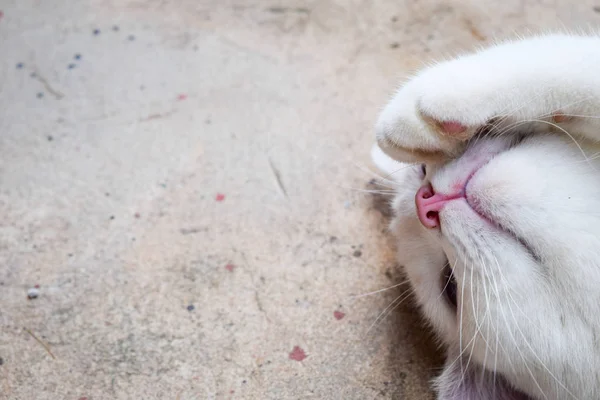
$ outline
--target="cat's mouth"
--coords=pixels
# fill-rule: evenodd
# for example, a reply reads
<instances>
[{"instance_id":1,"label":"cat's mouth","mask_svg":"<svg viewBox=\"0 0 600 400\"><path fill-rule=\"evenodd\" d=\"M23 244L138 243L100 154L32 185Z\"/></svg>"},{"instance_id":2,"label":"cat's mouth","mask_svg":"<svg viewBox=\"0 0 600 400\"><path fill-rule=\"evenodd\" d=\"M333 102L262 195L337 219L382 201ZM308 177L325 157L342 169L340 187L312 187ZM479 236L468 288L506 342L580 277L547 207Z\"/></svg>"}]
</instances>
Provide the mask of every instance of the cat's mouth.
<instances>
[{"instance_id":1,"label":"cat's mouth","mask_svg":"<svg viewBox=\"0 0 600 400\"><path fill-rule=\"evenodd\" d=\"M483 167L493 160L494 156L485 163L479 166L472 172L465 182L462 194L466 202L470 208L477 216L491 225L496 229L505 233L506 233L519 242L522 247L532 256L532 258L539 262L540 258L528 243L526 239L518 235L517 233L503 225L502 222L488 215L485 209L481 207L477 199L469 195L468 186L472 179L479 171Z\"/></svg>"},{"instance_id":2,"label":"cat's mouth","mask_svg":"<svg viewBox=\"0 0 600 400\"><path fill-rule=\"evenodd\" d=\"M530 254L532 258L539 262L540 258L537 254L531 247L528 243L526 239L520 236L510 229L506 227L500 222L486 215L486 214L477 204L477 202L470 200L468 196L464 196L466 201L472 211L489 224L493 226L498 230L506 233L519 242L522 247Z\"/></svg>"},{"instance_id":3,"label":"cat's mouth","mask_svg":"<svg viewBox=\"0 0 600 400\"><path fill-rule=\"evenodd\" d=\"M473 179L484 167L493 162L496 157L520 144L523 139L519 136L514 136L510 138L494 138L490 140L482 140L471 145L452 170L459 176L454 185L455 194L445 195L440 195L443 202L455 200L462 198L468 205L471 210L481 219L496 229L509 235L521 244L524 249L537 261L541 260L525 239L512 230L508 228L499 220L490 215L488 211L480 204L477 198L469 194L469 188ZM439 219L437 213L435 217Z\"/></svg>"}]
</instances>

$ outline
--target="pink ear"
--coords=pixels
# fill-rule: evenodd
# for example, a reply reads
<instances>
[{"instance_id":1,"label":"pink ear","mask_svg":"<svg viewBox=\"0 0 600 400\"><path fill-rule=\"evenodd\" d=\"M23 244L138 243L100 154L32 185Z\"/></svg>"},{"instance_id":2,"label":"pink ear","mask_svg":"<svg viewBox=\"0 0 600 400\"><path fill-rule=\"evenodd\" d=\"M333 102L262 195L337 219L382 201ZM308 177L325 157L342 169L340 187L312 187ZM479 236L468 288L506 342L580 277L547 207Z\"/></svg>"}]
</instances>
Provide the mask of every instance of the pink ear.
<instances>
[{"instance_id":1,"label":"pink ear","mask_svg":"<svg viewBox=\"0 0 600 400\"><path fill-rule=\"evenodd\" d=\"M530 397L516 390L510 386L502 376L493 374L476 365L463 359L461 370L461 360L455 356L449 355L442 373L436 380L435 383L438 395L436 400L532 400Z\"/></svg>"}]
</instances>

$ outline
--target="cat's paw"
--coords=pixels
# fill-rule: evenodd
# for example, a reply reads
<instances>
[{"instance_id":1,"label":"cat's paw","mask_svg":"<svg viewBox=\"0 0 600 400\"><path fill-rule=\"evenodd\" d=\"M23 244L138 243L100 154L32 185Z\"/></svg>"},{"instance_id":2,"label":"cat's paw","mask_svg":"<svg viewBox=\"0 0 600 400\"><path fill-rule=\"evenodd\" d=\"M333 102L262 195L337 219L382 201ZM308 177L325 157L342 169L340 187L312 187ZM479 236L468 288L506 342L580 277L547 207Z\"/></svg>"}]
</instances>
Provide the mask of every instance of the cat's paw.
<instances>
[{"instance_id":1,"label":"cat's paw","mask_svg":"<svg viewBox=\"0 0 600 400\"><path fill-rule=\"evenodd\" d=\"M376 126L377 141L381 149L396 160L407 162L439 161L454 155L462 149L466 141L487 123L503 111L506 105L501 103L506 96L498 93L502 88L498 87L492 71L486 70L486 62L471 56L442 63L421 72L400 89L382 112Z\"/></svg>"},{"instance_id":2,"label":"cat's paw","mask_svg":"<svg viewBox=\"0 0 600 400\"><path fill-rule=\"evenodd\" d=\"M456 156L471 137L484 127L495 129L500 133L517 129L528 132L558 131L563 133L573 130L577 136L599 142L600 120L594 117L600 107L600 80L596 71L600 63L600 38L591 36L550 35L501 43L475 53L437 64L422 71L399 90L382 112L376 126L377 141L381 149L397 160L407 162L437 161Z\"/></svg>"}]
</instances>

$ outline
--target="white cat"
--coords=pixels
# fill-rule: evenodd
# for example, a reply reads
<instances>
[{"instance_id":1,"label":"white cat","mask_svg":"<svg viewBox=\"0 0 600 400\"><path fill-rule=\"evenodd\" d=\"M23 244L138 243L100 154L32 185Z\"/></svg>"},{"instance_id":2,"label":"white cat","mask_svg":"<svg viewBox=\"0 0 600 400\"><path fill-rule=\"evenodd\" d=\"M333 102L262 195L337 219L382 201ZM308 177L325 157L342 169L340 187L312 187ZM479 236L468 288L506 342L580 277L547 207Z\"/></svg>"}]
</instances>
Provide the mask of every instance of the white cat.
<instances>
[{"instance_id":1,"label":"white cat","mask_svg":"<svg viewBox=\"0 0 600 400\"><path fill-rule=\"evenodd\" d=\"M600 37L549 35L505 43L429 67L407 82L384 109L376 126L377 142L372 156L398 189L393 204L395 215L391 228L397 239L399 261L404 265L420 306L447 349L447 360L443 373L434 382L440 400L510 399L591 400L600 398L600 155Z\"/></svg>"}]
</instances>

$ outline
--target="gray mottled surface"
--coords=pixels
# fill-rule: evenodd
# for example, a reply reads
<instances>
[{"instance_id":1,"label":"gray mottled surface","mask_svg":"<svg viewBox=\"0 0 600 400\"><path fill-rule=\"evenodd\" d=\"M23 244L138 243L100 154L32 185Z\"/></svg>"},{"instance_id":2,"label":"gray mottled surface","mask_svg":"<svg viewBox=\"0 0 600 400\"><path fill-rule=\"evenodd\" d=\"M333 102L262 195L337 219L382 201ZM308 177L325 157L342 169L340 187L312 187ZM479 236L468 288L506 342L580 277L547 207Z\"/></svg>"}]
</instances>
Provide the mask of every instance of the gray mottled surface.
<instances>
[{"instance_id":1,"label":"gray mottled surface","mask_svg":"<svg viewBox=\"0 0 600 400\"><path fill-rule=\"evenodd\" d=\"M438 366L436 348L408 300L379 322L373 321L406 287L360 298L352 297L389 286L403 280L385 233L385 220L361 191L372 177L368 156L375 116L399 80L433 58L477 46L517 30L593 24L600 19L591 1L403 1L129 0L55 1L2 0L0 26L0 397L4 399L432 399L426 385ZM27 300L27 289L40 284L38 299Z\"/></svg>"}]
</instances>

